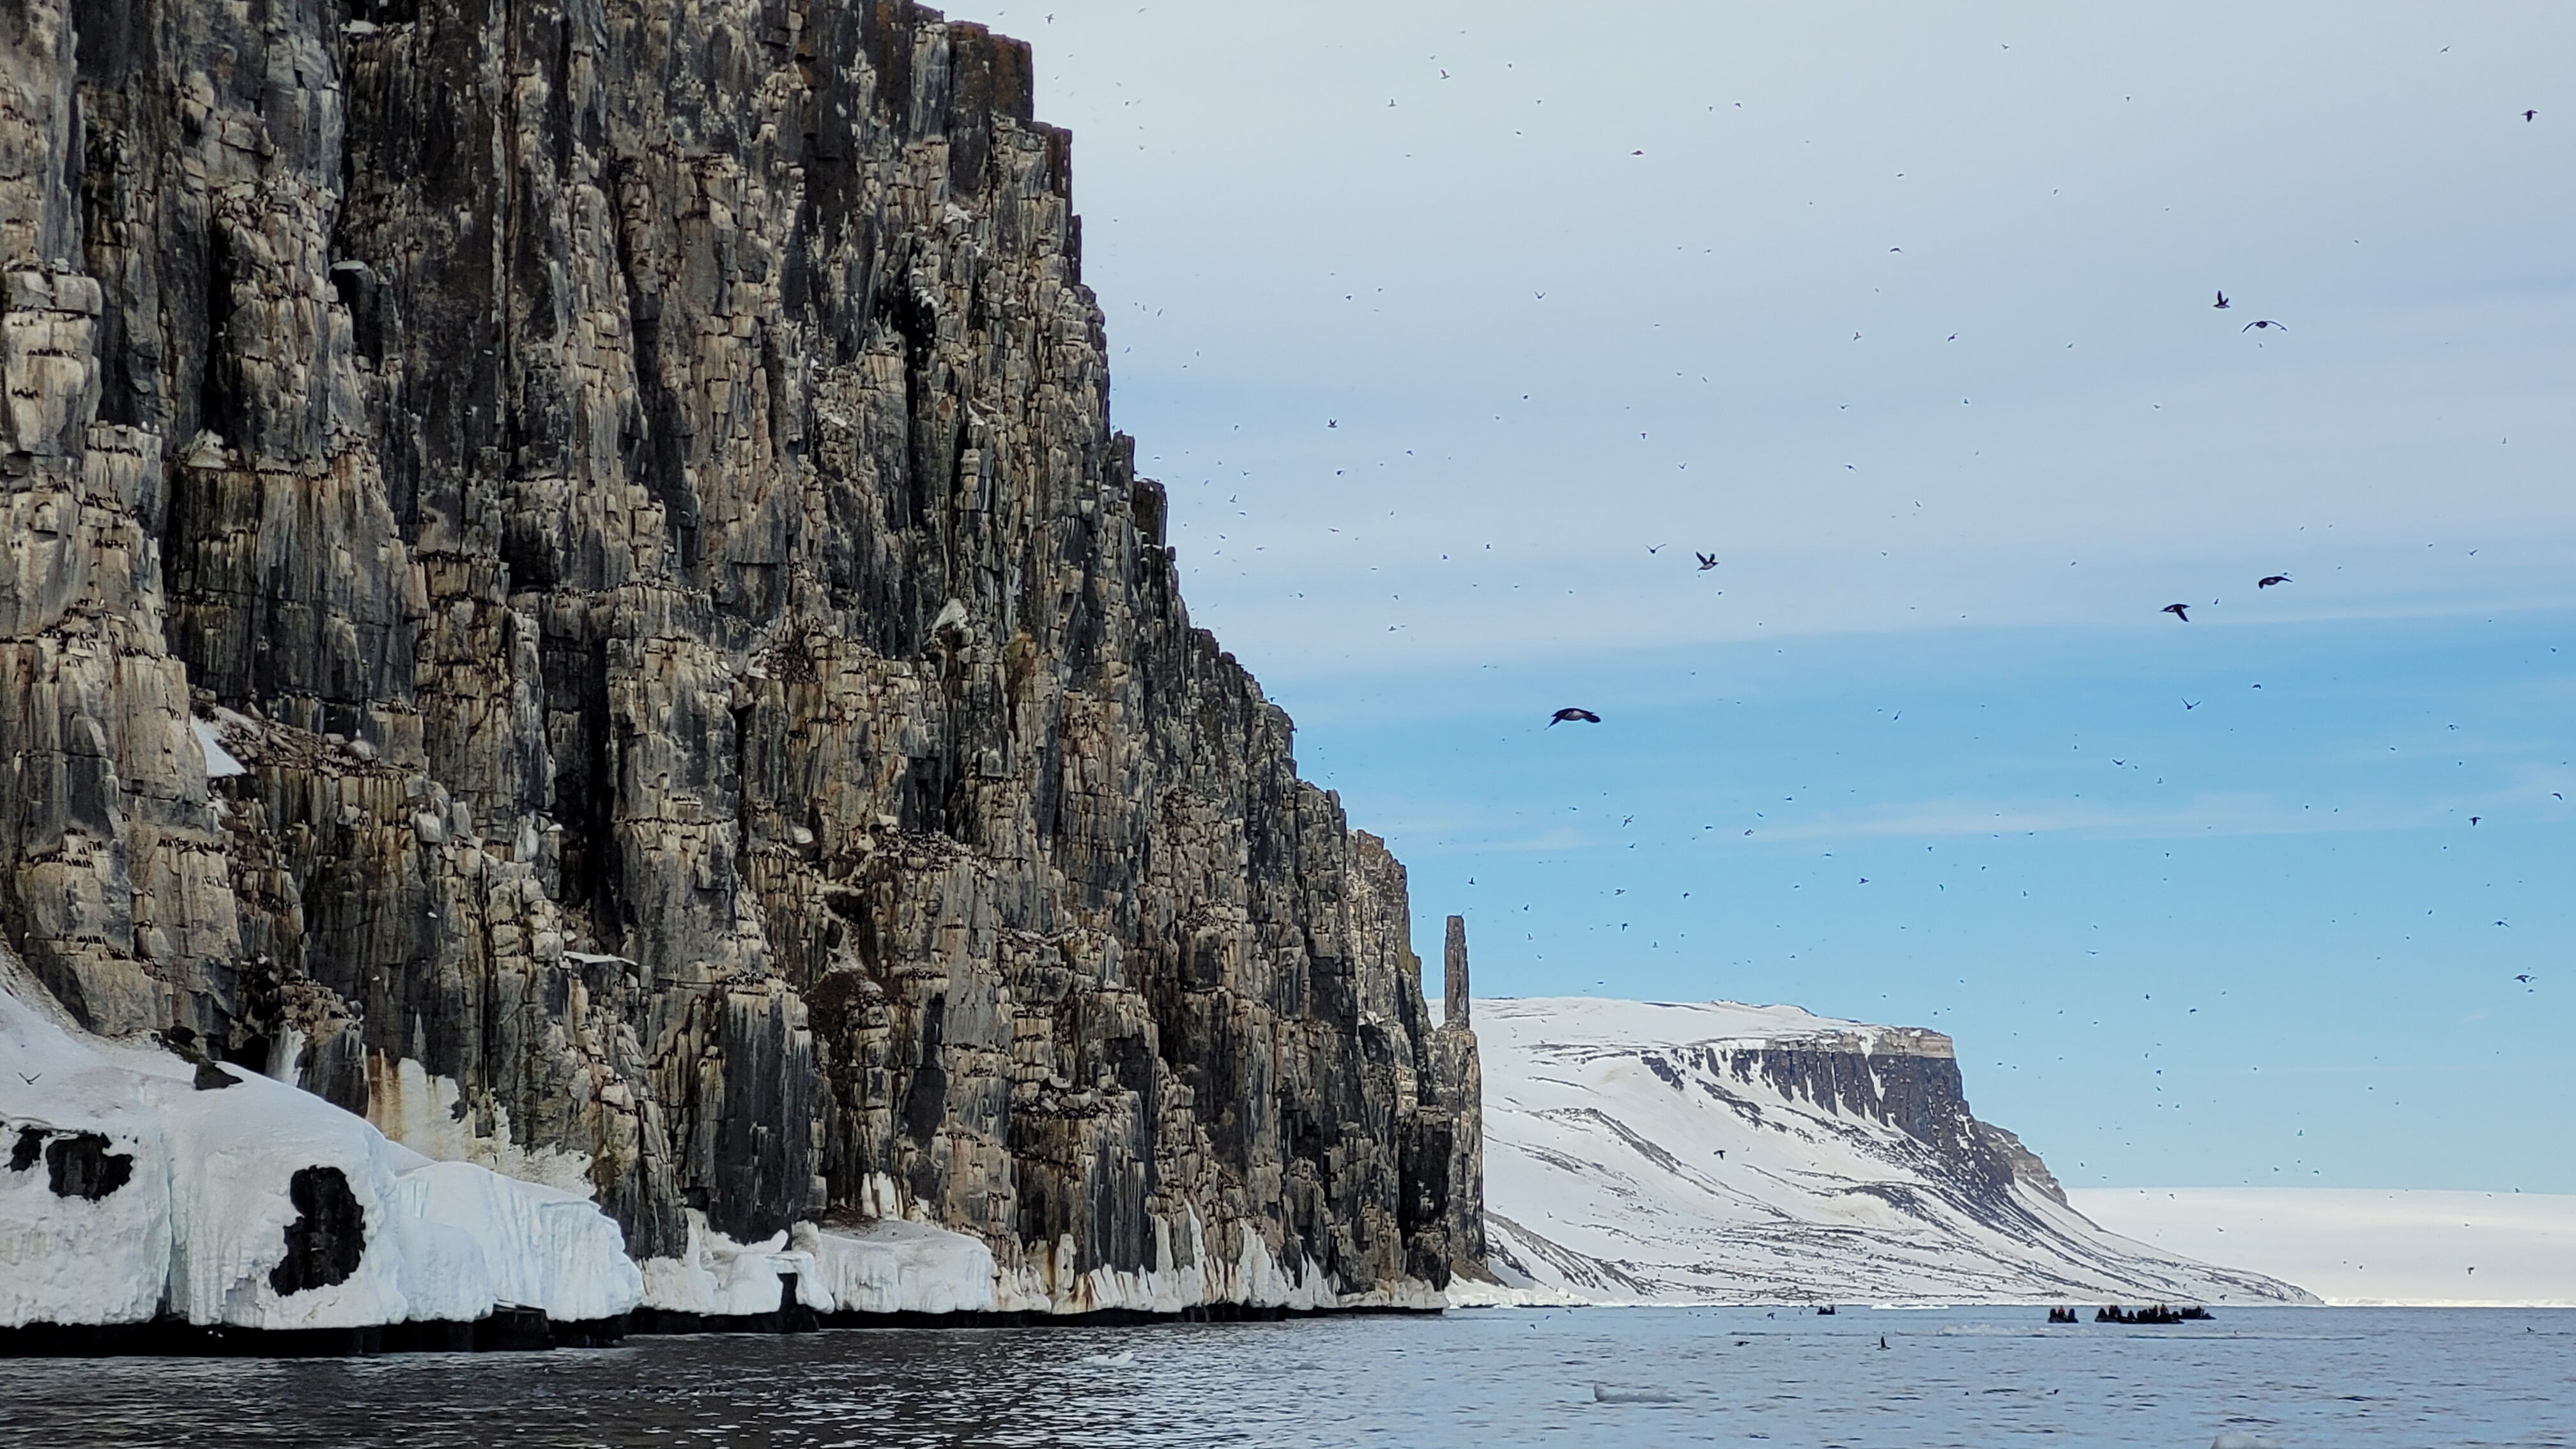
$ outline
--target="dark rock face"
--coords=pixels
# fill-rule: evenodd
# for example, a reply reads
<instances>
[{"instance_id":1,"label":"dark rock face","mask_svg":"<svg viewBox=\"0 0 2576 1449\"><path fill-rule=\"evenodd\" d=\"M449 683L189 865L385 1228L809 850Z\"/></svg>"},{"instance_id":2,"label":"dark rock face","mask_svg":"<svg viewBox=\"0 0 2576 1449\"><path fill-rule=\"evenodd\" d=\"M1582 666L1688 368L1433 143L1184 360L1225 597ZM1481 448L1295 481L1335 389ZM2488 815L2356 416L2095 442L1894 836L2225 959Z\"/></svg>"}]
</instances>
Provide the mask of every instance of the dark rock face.
<instances>
[{"instance_id":1,"label":"dark rock face","mask_svg":"<svg viewBox=\"0 0 2576 1449\"><path fill-rule=\"evenodd\" d=\"M432 1150L554 1165L591 1186L642 1257L680 1249L690 1207L746 1240L823 1213L916 1211L989 1240L1006 1266L1078 1299L1081 1274L1236 1251L1248 1228L1282 1264L1319 1263L1344 1294L1441 1281L1479 1238L1475 1047L1462 1015L1435 1029L1420 997L1402 869L1295 771L1289 721L1183 609L1162 535L1165 499L1110 428L1102 315L1082 283L1067 135L1032 120L1026 48L899 0L595 0L503 7L379 0L13 0L0 26L0 926L61 1000L98 1030L190 1029L210 1060L280 1073Z\"/></svg>"},{"instance_id":2,"label":"dark rock face","mask_svg":"<svg viewBox=\"0 0 2576 1449\"><path fill-rule=\"evenodd\" d=\"M2063 1205L2063 1190L2041 1161L2009 1131L1976 1118L1969 1107L1950 1038L1918 1028L1878 1028L1866 1036L1837 1034L1776 1042L1763 1049L1726 1051L1725 1069L1741 1082L1759 1080L1784 1096L1801 1097L1839 1113L1885 1122L1921 1144L1946 1177L2000 1204L2001 1194L2018 1179Z\"/></svg>"},{"instance_id":3,"label":"dark rock face","mask_svg":"<svg viewBox=\"0 0 2576 1449\"><path fill-rule=\"evenodd\" d=\"M112 1194L132 1179L133 1155L110 1151L110 1140L96 1133L57 1134L45 1147L50 1191L56 1195L98 1201Z\"/></svg>"},{"instance_id":4,"label":"dark rock face","mask_svg":"<svg viewBox=\"0 0 2576 1449\"><path fill-rule=\"evenodd\" d=\"M290 1179L289 1197L300 1216L284 1228L285 1255L268 1277L272 1286L281 1296L344 1282L357 1271L366 1243L365 1214L340 1167L320 1166L298 1169Z\"/></svg>"}]
</instances>

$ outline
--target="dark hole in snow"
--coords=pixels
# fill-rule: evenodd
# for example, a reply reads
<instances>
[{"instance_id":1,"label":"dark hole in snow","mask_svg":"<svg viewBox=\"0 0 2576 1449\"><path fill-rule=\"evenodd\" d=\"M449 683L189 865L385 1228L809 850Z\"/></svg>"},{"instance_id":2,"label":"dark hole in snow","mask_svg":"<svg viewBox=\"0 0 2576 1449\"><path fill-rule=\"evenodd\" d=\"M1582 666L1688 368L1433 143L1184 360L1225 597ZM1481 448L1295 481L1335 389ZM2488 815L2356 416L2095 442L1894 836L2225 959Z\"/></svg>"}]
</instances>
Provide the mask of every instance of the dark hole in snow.
<instances>
[{"instance_id":1,"label":"dark hole in snow","mask_svg":"<svg viewBox=\"0 0 2576 1449\"><path fill-rule=\"evenodd\" d=\"M93 1202L104 1198L125 1185L132 1177L133 1159L130 1154L108 1152L110 1139L95 1133L58 1134L45 1150L51 1192L61 1197L79 1197Z\"/></svg>"},{"instance_id":2,"label":"dark hole in snow","mask_svg":"<svg viewBox=\"0 0 2576 1449\"><path fill-rule=\"evenodd\" d=\"M342 1283L356 1271L365 1245L365 1214L341 1169L329 1165L299 1169L290 1181L290 1200L301 1215L284 1229L286 1255L268 1277L273 1289L281 1295Z\"/></svg>"},{"instance_id":3,"label":"dark hole in snow","mask_svg":"<svg viewBox=\"0 0 2576 1449\"><path fill-rule=\"evenodd\" d=\"M44 1138L49 1135L46 1129L31 1126L22 1128L12 1150L9 1167L12 1172L22 1172L28 1170L38 1158Z\"/></svg>"}]
</instances>

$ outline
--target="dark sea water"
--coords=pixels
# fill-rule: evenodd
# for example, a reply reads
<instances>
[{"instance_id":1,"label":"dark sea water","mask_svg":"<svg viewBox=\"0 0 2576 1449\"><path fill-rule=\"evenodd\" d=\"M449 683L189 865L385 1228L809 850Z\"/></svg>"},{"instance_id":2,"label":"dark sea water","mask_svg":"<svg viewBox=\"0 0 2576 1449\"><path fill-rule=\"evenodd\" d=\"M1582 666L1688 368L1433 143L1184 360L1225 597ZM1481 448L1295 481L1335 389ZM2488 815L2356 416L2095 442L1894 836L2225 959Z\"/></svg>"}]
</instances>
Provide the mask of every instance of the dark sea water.
<instances>
[{"instance_id":1,"label":"dark sea water","mask_svg":"<svg viewBox=\"0 0 2576 1449\"><path fill-rule=\"evenodd\" d=\"M10 1445L575 1446L1129 1446L1134 1445L1643 1446L1693 1444L1832 1446L2206 1446L2231 1431L2286 1448L2576 1444L2576 1311L2225 1309L2217 1322L2168 1328L2046 1327L2039 1310L1804 1311L1592 1309L1113 1329L906 1331L639 1339L622 1348L519 1355L414 1355L362 1360L22 1360L0 1363L0 1442Z\"/></svg>"}]
</instances>

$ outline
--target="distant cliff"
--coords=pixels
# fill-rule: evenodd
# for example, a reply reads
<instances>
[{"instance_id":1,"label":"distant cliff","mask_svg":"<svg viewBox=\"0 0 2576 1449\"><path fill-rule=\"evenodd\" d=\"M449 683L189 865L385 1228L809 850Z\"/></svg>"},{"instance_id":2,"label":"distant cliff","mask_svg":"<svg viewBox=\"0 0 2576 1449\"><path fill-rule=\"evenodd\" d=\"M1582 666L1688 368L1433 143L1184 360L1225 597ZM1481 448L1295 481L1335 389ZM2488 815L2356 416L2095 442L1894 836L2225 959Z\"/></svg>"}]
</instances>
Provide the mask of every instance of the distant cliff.
<instances>
[{"instance_id":1,"label":"distant cliff","mask_svg":"<svg viewBox=\"0 0 2576 1449\"><path fill-rule=\"evenodd\" d=\"M1027 47L898 0L595 0L497 7L441 0L12 0L0 20L0 924L37 979L96 1033L168 1032L217 1059L287 1077L433 1157L465 1158L596 1198L644 1260L685 1254L700 1233L765 1240L802 1221L912 1217L981 1238L1016 1292L1059 1309L1255 1295L1315 1304L1418 1303L1481 1255L1473 1037L1425 1012L1402 867L1295 770L1289 720L1183 608L1159 488L1110 426L1102 313L1082 283L1068 135L1033 120Z\"/></svg>"},{"instance_id":2,"label":"distant cliff","mask_svg":"<svg viewBox=\"0 0 2576 1449\"><path fill-rule=\"evenodd\" d=\"M2104 1232L2075 1211L2040 1160L2012 1134L1971 1114L1950 1039L1932 1031L1824 1019L1794 1008L1562 998L1482 1002L1491 1264L1507 1288L1486 1297L1619 1302L2314 1302L2301 1290L2258 1274L2193 1262Z\"/></svg>"}]
</instances>

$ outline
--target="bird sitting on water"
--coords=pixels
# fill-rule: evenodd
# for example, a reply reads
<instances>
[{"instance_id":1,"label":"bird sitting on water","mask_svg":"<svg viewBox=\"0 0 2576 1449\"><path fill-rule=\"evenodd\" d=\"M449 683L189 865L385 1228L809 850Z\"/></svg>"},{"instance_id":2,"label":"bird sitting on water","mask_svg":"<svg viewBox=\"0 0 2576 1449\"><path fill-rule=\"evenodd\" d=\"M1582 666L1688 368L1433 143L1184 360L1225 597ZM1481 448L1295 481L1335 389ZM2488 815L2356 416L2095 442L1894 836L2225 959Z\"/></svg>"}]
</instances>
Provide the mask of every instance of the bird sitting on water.
<instances>
[{"instance_id":1,"label":"bird sitting on water","mask_svg":"<svg viewBox=\"0 0 2576 1449\"><path fill-rule=\"evenodd\" d=\"M1699 571L1709 571L1720 565L1716 556L1694 551L1695 557L1698 561Z\"/></svg>"},{"instance_id":2,"label":"bird sitting on water","mask_svg":"<svg viewBox=\"0 0 2576 1449\"><path fill-rule=\"evenodd\" d=\"M2186 603L2174 603L2163 607L2160 611L2174 615L2183 622L2189 622Z\"/></svg>"},{"instance_id":3,"label":"bird sitting on water","mask_svg":"<svg viewBox=\"0 0 2576 1449\"><path fill-rule=\"evenodd\" d=\"M2270 587L2289 583L2293 580L2285 574L2276 574L2263 577L2258 580L2257 589Z\"/></svg>"},{"instance_id":4,"label":"bird sitting on water","mask_svg":"<svg viewBox=\"0 0 2576 1449\"><path fill-rule=\"evenodd\" d=\"M2277 329L2286 332L2286 326L2273 320L2265 319L2259 319L2248 324L2239 331L2262 329Z\"/></svg>"},{"instance_id":5,"label":"bird sitting on water","mask_svg":"<svg viewBox=\"0 0 2576 1449\"><path fill-rule=\"evenodd\" d=\"M1600 716L1590 711L1580 708L1568 707L1555 712L1549 722L1549 728L1559 723L1575 721L1597 724L1601 722Z\"/></svg>"},{"instance_id":6,"label":"bird sitting on water","mask_svg":"<svg viewBox=\"0 0 2576 1449\"><path fill-rule=\"evenodd\" d=\"M2225 310L2232 306L2222 289L2217 291L2213 309Z\"/></svg>"}]
</instances>

